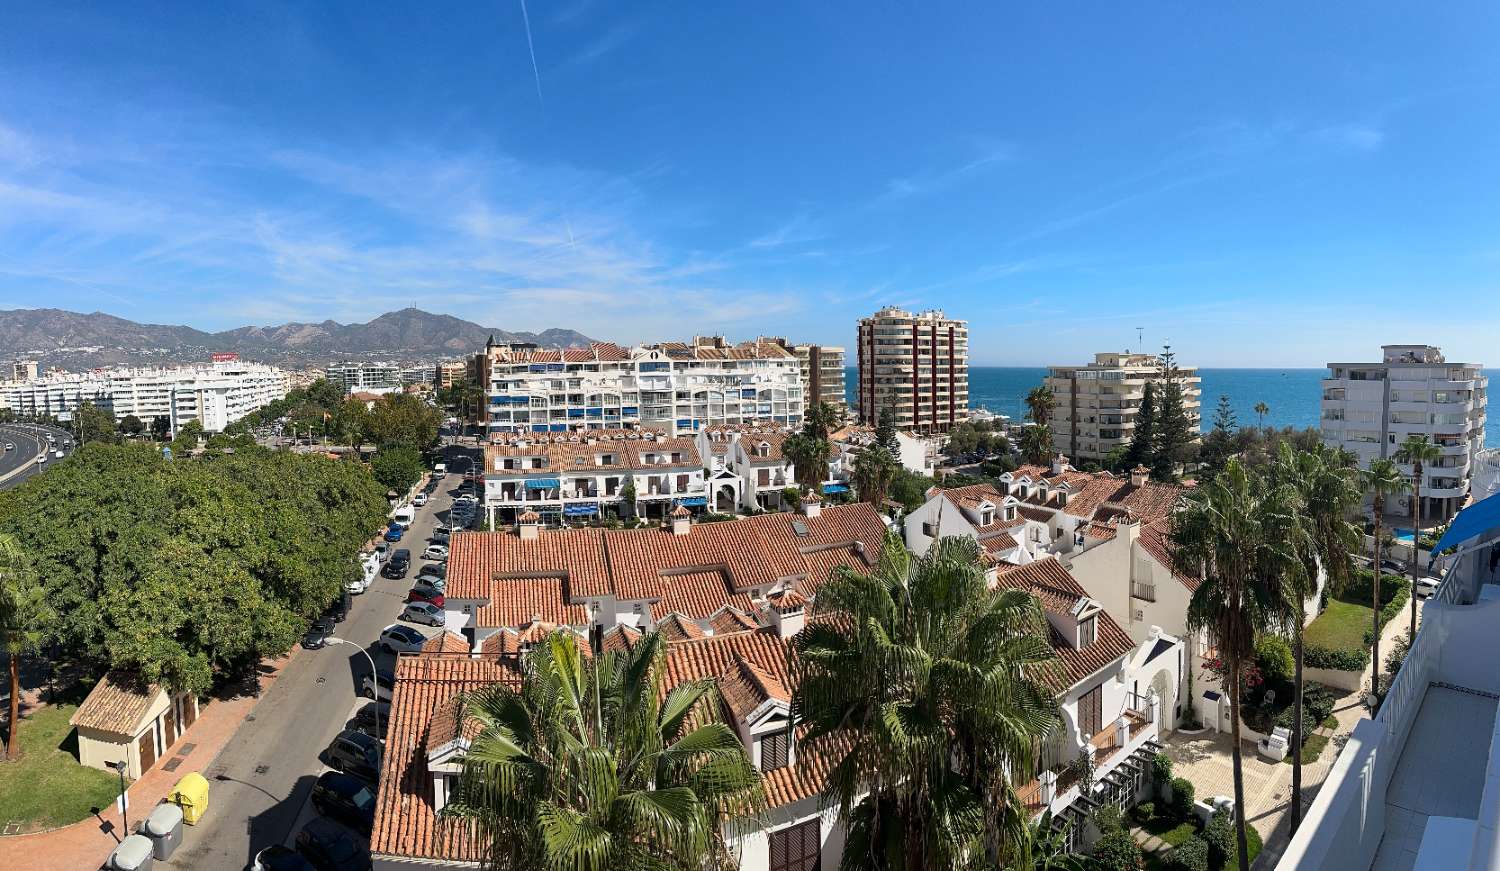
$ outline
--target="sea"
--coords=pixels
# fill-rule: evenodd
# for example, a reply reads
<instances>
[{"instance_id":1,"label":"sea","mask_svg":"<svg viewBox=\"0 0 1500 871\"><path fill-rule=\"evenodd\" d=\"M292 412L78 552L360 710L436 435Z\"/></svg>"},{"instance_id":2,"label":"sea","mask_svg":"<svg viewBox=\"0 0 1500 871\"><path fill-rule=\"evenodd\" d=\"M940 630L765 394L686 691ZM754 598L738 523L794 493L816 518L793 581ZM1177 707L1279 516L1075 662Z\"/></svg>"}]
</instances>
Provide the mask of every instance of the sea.
<instances>
[{"instance_id":1,"label":"sea","mask_svg":"<svg viewBox=\"0 0 1500 871\"><path fill-rule=\"evenodd\" d=\"M1200 368L1202 428L1206 431L1212 426L1213 413L1222 394L1228 396L1239 425L1305 428L1319 426L1321 383L1327 368L1256 369L1240 368ZM980 408L1021 421L1026 413L1024 398L1031 389L1040 385L1047 371L1045 367L969 367L970 408ZM1486 424L1486 447L1500 447L1500 415L1491 412ZM858 377L856 367L846 367L846 394L852 406L856 401ZM1258 403L1264 403L1269 409L1263 420L1253 410Z\"/></svg>"}]
</instances>

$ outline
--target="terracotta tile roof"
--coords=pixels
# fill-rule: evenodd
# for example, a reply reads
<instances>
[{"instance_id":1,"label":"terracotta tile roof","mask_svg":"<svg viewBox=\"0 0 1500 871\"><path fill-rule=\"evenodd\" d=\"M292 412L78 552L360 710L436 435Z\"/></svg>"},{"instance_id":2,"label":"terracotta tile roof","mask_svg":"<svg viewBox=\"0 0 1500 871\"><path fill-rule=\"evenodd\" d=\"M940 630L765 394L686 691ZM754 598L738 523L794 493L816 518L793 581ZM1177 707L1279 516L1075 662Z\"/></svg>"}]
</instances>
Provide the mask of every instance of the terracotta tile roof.
<instances>
[{"instance_id":1,"label":"terracotta tile roof","mask_svg":"<svg viewBox=\"0 0 1500 871\"><path fill-rule=\"evenodd\" d=\"M808 600L792 586L769 596L768 598L773 607L780 611L793 611L805 608Z\"/></svg>"},{"instance_id":2,"label":"terracotta tile roof","mask_svg":"<svg viewBox=\"0 0 1500 871\"><path fill-rule=\"evenodd\" d=\"M1182 573L1176 567L1172 558L1173 546L1170 539L1171 524L1170 517L1142 527L1138 541L1141 547L1147 551L1155 561L1171 572L1190 591L1195 591L1202 581L1198 576Z\"/></svg>"},{"instance_id":3,"label":"terracotta tile roof","mask_svg":"<svg viewBox=\"0 0 1500 871\"><path fill-rule=\"evenodd\" d=\"M604 632L602 643L603 649L607 651L614 650L624 650L632 648L640 639L643 633L639 630L623 624L617 624Z\"/></svg>"},{"instance_id":4,"label":"terracotta tile roof","mask_svg":"<svg viewBox=\"0 0 1500 871\"><path fill-rule=\"evenodd\" d=\"M438 633L427 640L421 647L421 651L425 653L451 653L466 654L470 652L470 646L464 638L451 632L444 631Z\"/></svg>"},{"instance_id":5,"label":"terracotta tile roof","mask_svg":"<svg viewBox=\"0 0 1500 871\"><path fill-rule=\"evenodd\" d=\"M1084 532L1085 535L1089 537L1104 540L1113 539L1117 533L1117 529L1114 525L1093 521L1088 524Z\"/></svg>"},{"instance_id":6,"label":"terracotta tile roof","mask_svg":"<svg viewBox=\"0 0 1500 871\"><path fill-rule=\"evenodd\" d=\"M1094 642L1081 649L1075 648L1055 631L1051 631L1049 640L1059 660L1060 669L1048 669L1045 677L1057 692L1065 692L1086 678L1131 652L1135 648L1128 636L1107 612L1101 609L1095 614L1096 637ZM1053 613L1067 613L1079 599L1088 595L1057 559L1047 558L1034 561L1025 565L1000 571L997 577L998 585L1030 591L1039 598L1044 609Z\"/></svg>"},{"instance_id":7,"label":"terracotta tile roof","mask_svg":"<svg viewBox=\"0 0 1500 871\"><path fill-rule=\"evenodd\" d=\"M715 635L721 635L733 632L755 630L760 628L760 624L750 616L731 607L727 607L713 616L709 623Z\"/></svg>"},{"instance_id":8,"label":"terracotta tile roof","mask_svg":"<svg viewBox=\"0 0 1500 871\"><path fill-rule=\"evenodd\" d=\"M446 594L448 598L477 599L491 597L491 583L498 578L509 579L547 577L567 579L571 595L583 597L608 595L612 590L608 568L600 541L600 530L594 529L542 530L535 540L526 541L509 532L470 532L454 536L450 545Z\"/></svg>"},{"instance_id":9,"label":"terracotta tile roof","mask_svg":"<svg viewBox=\"0 0 1500 871\"><path fill-rule=\"evenodd\" d=\"M482 860L482 849L460 823L438 820L433 810L432 782L427 767L427 743L434 718L460 693L499 682L519 686L519 673L495 659L435 654L398 656L386 749L379 785L374 828L369 842L372 855L469 862Z\"/></svg>"},{"instance_id":10,"label":"terracotta tile roof","mask_svg":"<svg viewBox=\"0 0 1500 871\"><path fill-rule=\"evenodd\" d=\"M475 627L486 628L522 626L537 621L554 624L583 625L589 621L588 610L581 604L571 604L566 582L559 579L502 579L491 582L490 601L475 610ZM456 598L450 593L448 599Z\"/></svg>"},{"instance_id":11,"label":"terracotta tile roof","mask_svg":"<svg viewBox=\"0 0 1500 871\"><path fill-rule=\"evenodd\" d=\"M722 571L708 570L681 573L658 577L657 586L659 600L652 613L672 614L676 613L686 615L696 619L705 619L729 605L742 610L752 610L756 607L747 594L735 592Z\"/></svg>"},{"instance_id":12,"label":"terracotta tile roof","mask_svg":"<svg viewBox=\"0 0 1500 871\"><path fill-rule=\"evenodd\" d=\"M74 727L91 728L118 734L133 736L137 727L162 689L159 685L142 683L135 674L121 670L115 670L107 673L95 686L69 720Z\"/></svg>"},{"instance_id":13,"label":"terracotta tile roof","mask_svg":"<svg viewBox=\"0 0 1500 871\"><path fill-rule=\"evenodd\" d=\"M1024 504L1017 506L1017 514L1026 519L1041 523L1048 523L1055 518L1055 510L1043 508Z\"/></svg>"},{"instance_id":14,"label":"terracotta tile roof","mask_svg":"<svg viewBox=\"0 0 1500 871\"><path fill-rule=\"evenodd\" d=\"M689 640L706 637L705 632L699 627L695 621L685 618L679 614L674 613L669 615L657 624L654 628L670 641L676 641Z\"/></svg>"},{"instance_id":15,"label":"terracotta tile roof","mask_svg":"<svg viewBox=\"0 0 1500 871\"><path fill-rule=\"evenodd\" d=\"M769 700L776 700L789 705L792 697L783 682L760 667L741 656L736 655L728 669L717 678L718 686L726 705L735 717L746 723L750 715L761 705Z\"/></svg>"},{"instance_id":16,"label":"terracotta tile roof","mask_svg":"<svg viewBox=\"0 0 1500 871\"><path fill-rule=\"evenodd\" d=\"M1019 547L1019 543L1009 532L1001 532L978 539L981 546L985 551L995 554Z\"/></svg>"},{"instance_id":17,"label":"terracotta tile roof","mask_svg":"<svg viewBox=\"0 0 1500 871\"><path fill-rule=\"evenodd\" d=\"M701 468L702 463L693 438L667 438L663 439L610 440L591 445L581 438L564 442L551 441L534 443L487 444L485 448L484 469L487 476L536 478L575 473L599 474L625 471L648 472L671 468ZM541 467L505 469L502 465L505 458L543 459ZM607 456L612 462L601 462ZM646 462L649 455L655 462Z\"/></svg>"}]
</instances>

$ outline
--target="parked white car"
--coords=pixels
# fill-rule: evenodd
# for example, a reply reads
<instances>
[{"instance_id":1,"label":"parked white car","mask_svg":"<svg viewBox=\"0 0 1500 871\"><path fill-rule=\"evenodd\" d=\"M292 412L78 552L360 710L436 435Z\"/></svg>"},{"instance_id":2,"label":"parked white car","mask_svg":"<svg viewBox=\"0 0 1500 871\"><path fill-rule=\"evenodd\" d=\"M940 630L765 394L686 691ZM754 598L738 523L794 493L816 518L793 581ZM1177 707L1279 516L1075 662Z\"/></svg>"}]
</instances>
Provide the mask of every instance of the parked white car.
<instances>
[{"instance_id":1,"label":"parked white car","mask_svg":"<svg viewBox=\"0 0 1500 871\"><path fill-rule=\"evenodd\" d=\"M1420 599L1426 599L1432 596L1436 592L1441 581L1437 578L1421 577L1416 580L1416 596Z\"/></svg>"},{"instance_id":2,"label":"parked white car","mask_svg":"<svg viewBox=\"0 0 1500 871\"><path fill-rule=\"evenodd\" d=\"M444 561L448 560L449 550L447 546L440 544L431 544L423 551L423 558L428 560L437 561Z\"/></svg>"}]
</instances>

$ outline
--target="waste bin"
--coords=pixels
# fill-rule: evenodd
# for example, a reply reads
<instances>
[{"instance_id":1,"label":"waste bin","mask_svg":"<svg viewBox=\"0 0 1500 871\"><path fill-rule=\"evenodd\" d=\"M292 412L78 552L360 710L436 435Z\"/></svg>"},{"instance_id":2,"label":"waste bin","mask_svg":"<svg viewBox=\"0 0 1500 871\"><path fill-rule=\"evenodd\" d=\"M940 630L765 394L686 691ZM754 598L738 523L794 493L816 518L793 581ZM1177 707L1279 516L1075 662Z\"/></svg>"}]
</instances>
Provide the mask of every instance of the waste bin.
<instances>
[{"instance_id":1,"label":"waste bin","mask_svg":"<svg viewBox=\"0 0 1500 871\"><path fill-rule=\"evenodd\" d=\"M192 772L181 778L167 797L167 801L180 807L184 816L184 822L195 825L208 808L209 784L198 772Z\"/></svg>"},{"instance_id":2,"label":"waste bin","mask_svg":"<svg viewBox=\"0 0 1500 871\"><path fill-rule=\"evenodd\" d=\"M182 841L184 813L180 806L170 803L164 803L157 806L147 818L143 832L152 842L152 851L155 859L168 859Z\"/></svg>"},{"instance_id":3,"label":"waste bin","mask_svg":"<svg viewBox=\"0 0 1500 871\"><path fill-rule=\"evenodd\" d=\"M113 851L110 855L107 866L114 871L150 871L153 865L152 841L141 834L133 834L126 837Z\"/></svg>"}]
</instances>

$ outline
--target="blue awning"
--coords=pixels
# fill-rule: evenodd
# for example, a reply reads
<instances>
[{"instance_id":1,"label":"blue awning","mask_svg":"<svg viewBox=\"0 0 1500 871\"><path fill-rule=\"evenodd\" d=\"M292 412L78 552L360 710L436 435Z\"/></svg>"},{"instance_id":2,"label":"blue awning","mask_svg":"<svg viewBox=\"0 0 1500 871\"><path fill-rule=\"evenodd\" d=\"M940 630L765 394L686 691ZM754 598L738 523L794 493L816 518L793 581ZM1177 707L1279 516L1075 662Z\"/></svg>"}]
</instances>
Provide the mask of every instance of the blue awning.
<instances>
[{"instance_id":1,"label":"blue awning","mask_svg":"<svg viewBox=\"0 0 1500 871\"><path fill-rule=\"evenodd\" d=\"M686 497L676 501L678 505L689 507L706 506L706 497L697 496L699 497Z\"/></svg>"},{"instance_id":2,"label":"blue awning","mask_svg":"<svg viewBox=\"0 0 1500 871\"><path fill-rule=\"evenodd\" d=\"M1467 542L1472 539L1500 527L1500 495L1494 495L1471 505L1459 512L1433 550L1434 554Z\"/></svg>"},{"instance_id":3,"label":"blue awning","mask_svg":"<svg viewBox=\"0 0 1500 871\"><path fill-rule=\"evenodd\" d=\"M542 478L540 479L530 479L525 482L526 489L533 490L549 489L559 487L561 482L556 478Z\"/></svg>"},{"instance_id":4,"label":"blue awning","mask_svg":"<svg viewBox=\"0 0 1500 871\"><path fill-rule=\"evenodd\" d=\"M563 514L566 516L583 516L594 515L598 513L598 507L594 505L571 505L563 507Z\"/></svg>"},{"instance_id":5,"label":"blue awning","mask_svg":"<svg viewBox=\"0 0 1500 871\"><path fill-rule=\"evenodd\" d=\"M831 483L823 485L823 493L827 494L844 493L849 491L848 485L840 483Z\"/></svg>"}]
</instances>

